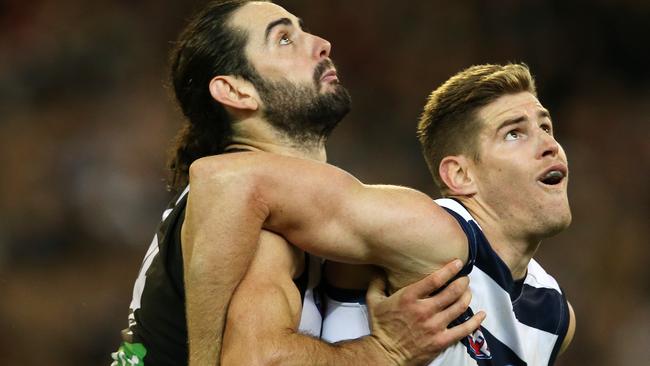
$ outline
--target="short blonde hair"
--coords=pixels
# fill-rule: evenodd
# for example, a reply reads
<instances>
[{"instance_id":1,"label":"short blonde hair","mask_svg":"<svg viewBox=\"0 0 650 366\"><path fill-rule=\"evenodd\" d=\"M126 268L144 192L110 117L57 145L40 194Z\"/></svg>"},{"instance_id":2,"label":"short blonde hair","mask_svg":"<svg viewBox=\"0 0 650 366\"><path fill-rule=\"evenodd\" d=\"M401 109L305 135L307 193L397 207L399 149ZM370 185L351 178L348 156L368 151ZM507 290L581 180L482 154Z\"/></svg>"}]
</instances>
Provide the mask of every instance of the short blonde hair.
<instances>
[{"instance_id":1,"label":"short blonde hair","mask_svg":"<svg viewBox=\"0 0 650 366\"><path fill-rule=\"evenodd\" d=\"M478 136L481 130L482 124L477 115L478 110L502 96L522 92L529 92L536 95L535 82L526 64L516 64L499 65L489 64L473 66L464 70L453 76L430 94L419 122L417 133L425 159L435 183L442 192L446 187L439 175L439 165L444 157L455 155L465 155L476 160L480 159L478 148Z\"/></svg>"}]
</instances>

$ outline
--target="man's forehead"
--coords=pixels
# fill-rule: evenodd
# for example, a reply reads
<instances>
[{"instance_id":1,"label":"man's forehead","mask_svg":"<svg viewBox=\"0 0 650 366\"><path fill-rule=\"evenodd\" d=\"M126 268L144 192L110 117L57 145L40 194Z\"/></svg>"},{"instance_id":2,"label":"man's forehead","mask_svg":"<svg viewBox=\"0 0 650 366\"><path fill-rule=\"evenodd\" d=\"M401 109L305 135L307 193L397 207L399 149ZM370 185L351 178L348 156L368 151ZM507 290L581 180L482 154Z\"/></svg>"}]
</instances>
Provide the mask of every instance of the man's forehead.
<instances>
[{"instance_id":1,"label":"man's forehead","mask_svg":"<svg viewBox=\"0 0 650 366\"><path fill-rule=\"evenodd\" d=\"M498 123L502 120L517 116L524 114L531 114L536 115L541 112L546 112L546 110L534 95L528 92L524 92L516 94L509 94L502 96L480 109L478 114L480 118L488 123Z\"/></svg>"},{"instance_id":2,"label":"man's forehead","mask_svg":"<svg viewBox=\"0 0 650 366\"><path fill-rule=\"evenodd\" d=\"M266 28L268 24L279 19L288 18L293 22L297 22L297 18L279 5L269 2L264 2L254 1L246 4L236 11L233 15L231 21L231 25L235 27L244 29L248 31L250 39L260 40L264 37Z\"/></svg>"}]
</instances>

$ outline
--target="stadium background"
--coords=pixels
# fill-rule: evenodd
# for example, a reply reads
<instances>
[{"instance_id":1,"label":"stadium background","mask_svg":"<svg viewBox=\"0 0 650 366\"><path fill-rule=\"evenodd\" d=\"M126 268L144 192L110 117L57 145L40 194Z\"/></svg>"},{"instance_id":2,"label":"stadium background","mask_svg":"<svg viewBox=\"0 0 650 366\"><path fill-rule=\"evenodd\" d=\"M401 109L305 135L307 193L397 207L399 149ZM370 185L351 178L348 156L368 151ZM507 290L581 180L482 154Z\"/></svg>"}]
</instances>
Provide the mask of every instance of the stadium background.
<instances>
[{"instance_id":1,"label":"stadium background","mask_svg":"<svg viewBox=\"0 0 650 366\"><path fill-rule=\"evenodd\" d=\"M650 277L648 232L650 139L650 71L648 59L650 3L637 1L490 1L289 0L277 2L303 18L311 31L331 41L341 77L353 96L353 111L333 136L329 147L330 160L368 182L404 184L435 194L414 136L414 126L427 93L457 71L475 63L525 61L536 75L540 98L553 115L557 136L567 150L571 169L570 197L575 219L569 231L543 243L537 258L563 285L577 313L578 327L572 347L557 365L650 365ZM188 15L201 1L52 0L0 1L0 153L2 170L0 182L0 363L10 365L107 365L126 321L132 283L168 197L164 183L165 150L181 120L164 85L167 73L167 52Z\"/></svg>"}]
</instances>

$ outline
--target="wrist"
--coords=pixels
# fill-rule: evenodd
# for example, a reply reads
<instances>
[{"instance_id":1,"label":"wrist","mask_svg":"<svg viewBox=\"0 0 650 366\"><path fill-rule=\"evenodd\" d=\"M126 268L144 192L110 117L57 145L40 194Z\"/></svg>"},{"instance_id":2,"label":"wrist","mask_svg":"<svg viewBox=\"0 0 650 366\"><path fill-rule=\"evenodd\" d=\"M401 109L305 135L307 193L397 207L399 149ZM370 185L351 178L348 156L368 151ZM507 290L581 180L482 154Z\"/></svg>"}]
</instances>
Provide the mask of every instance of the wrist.
<instances>
[{"instance_id":1,"label":"wrist","mask_svg":"<svg viewBox=\"0 0 650 366\"><path fill-rule=\"evenodd\" d=\"M369 345L368 347L373 350L373 356L374 354L376 359L375 361L377 365L388 366L400 366L406 364L406 358L385 342L374 334L364 337L364 341Z\"/></svg>"}]
</instances>

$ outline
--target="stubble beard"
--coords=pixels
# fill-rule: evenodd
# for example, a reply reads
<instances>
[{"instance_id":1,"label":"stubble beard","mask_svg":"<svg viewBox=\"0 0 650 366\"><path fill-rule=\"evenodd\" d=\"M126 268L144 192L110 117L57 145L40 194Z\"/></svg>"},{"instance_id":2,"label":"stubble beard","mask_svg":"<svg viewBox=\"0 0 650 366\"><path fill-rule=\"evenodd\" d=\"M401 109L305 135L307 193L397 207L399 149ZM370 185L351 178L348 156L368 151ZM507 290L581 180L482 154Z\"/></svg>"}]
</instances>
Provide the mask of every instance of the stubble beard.
<instances>
[{"instance_id":1,"label":"stubble beard","mask_svg":"<svg viewBox=\"0 0 650 366\"><path fill-rule=\"evenodd\" d=\"M336 126L349 112L351 108L351 99L347 90L340 83L332 84L333 90L320 93L321 84L320 79L325 71L333 66L330 60L325 60L319 64L314 73L313 83L297 85L287 80L271 81L260 79L254 83L265 106L264 113L265 119L289 140L298 145L305 146L324 144Z\"/></svg>"}]
</instances>

